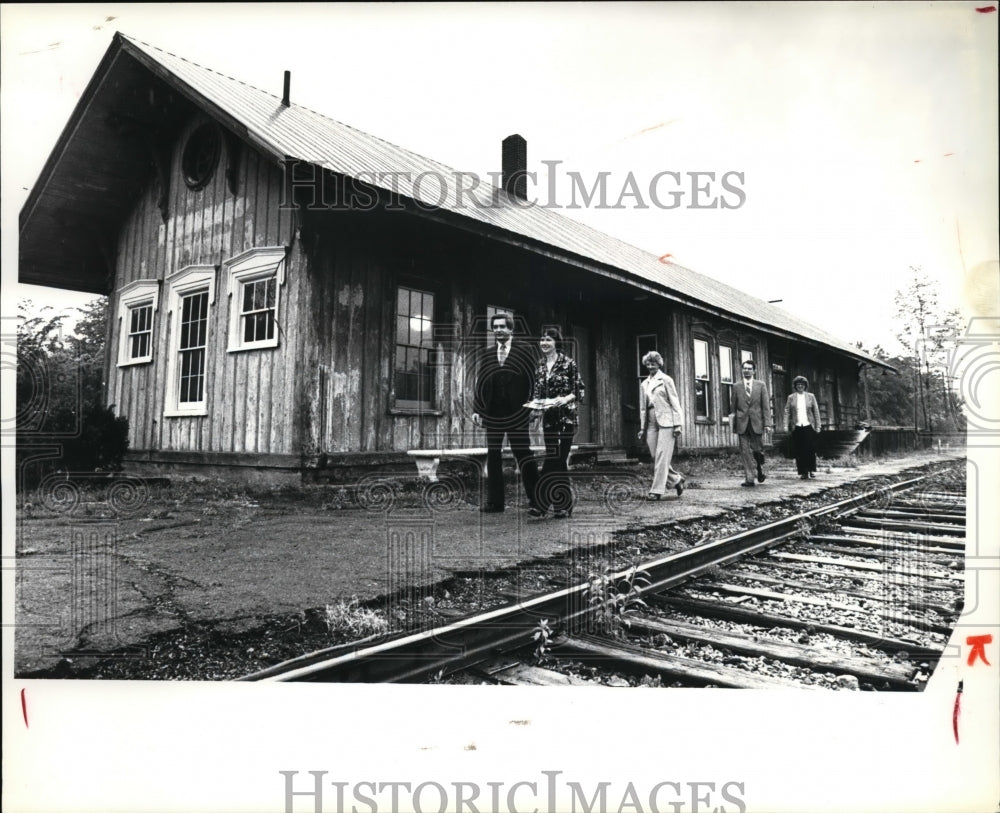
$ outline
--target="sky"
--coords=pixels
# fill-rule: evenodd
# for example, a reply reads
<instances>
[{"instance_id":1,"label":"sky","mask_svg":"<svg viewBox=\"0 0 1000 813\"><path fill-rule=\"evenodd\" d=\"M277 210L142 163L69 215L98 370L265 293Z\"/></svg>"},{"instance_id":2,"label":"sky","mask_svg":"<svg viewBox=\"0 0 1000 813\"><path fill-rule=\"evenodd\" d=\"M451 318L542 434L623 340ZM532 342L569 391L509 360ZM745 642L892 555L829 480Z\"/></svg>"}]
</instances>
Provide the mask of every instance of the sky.
<instances>
[{"instance_id":1,"label":"sky","mask_svg":"<svg viewBox=\"0 0 1000 813\"><path fill-rule=\"evenodd\" d=\"M942 304L959 308L967 278L978 267L996 268L998 255L997 14L979 13L973 3L810 4L730 3L622 4L505 4L217 5L7 5L2 10L3 233L12 234L20 207L116 30L279 95L284 69L292 72L292 101L483 179L500 167L500 140L517 131L528 141L528 163L543 191L554 173L559 203L570 203L570 171L591 186L601 172L607 172L607 205L562 210L562 214L770 301L847 340L894 347L894 295L919 267L939 282ZM25 295L37 304L76 305L90 297L13 284L16 241L3 241L4 315ZM659 201L669 203L671 188L683 191L678 208L657 207L647 193L652 178L666 171L680 173L681 187L661 174ZM744 195L738 208L692 208L717 198L739 202L719 185L725 173ZM706 197L691 192L691 173L715 173ZM633 195L614 208L631 172L645 207Z\"/></svg>"}]
</instances>

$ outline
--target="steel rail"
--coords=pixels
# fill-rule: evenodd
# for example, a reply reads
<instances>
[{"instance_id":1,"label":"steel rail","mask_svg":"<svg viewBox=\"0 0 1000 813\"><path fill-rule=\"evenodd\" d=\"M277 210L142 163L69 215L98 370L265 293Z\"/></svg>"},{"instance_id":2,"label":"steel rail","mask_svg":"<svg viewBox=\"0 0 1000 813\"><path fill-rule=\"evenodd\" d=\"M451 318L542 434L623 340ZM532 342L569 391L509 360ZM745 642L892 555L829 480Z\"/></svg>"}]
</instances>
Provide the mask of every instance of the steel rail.
<instances>
[{"instance_id":1,"label":"steel rail","mask_svg":"<svg viewBox=\"0 0 1000 813\"><path fill-rule=\"evenodd\" d=\"M502 652L531 644L533 632L541 620L559 618L568 626L590 612L589 583L581 584L524 600L513 605L463 619L441 627L376 643L359 642L313 653L259 671L240 679L245 681L380 682L416 682L469 667ZM661 557L636 567L647 574L652 582L640 591L644 594L660 592L712 568L781 543L801 533L803 521L852 510L875 500L885 493L909 489L932 475L925 475L890 485L880 485L877 489L768 524ZM616 583L633 572L632 566L610 577Z\"/></svg>"}]
</instances>

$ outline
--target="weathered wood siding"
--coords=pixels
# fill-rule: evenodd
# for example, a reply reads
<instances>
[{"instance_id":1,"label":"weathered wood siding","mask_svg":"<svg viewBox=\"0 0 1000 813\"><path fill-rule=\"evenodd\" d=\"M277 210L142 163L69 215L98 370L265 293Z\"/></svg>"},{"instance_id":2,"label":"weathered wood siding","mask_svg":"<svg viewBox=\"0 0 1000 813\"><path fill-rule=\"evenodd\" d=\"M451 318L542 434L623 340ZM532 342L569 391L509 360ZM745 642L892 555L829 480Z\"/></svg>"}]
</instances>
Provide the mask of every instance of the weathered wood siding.
<instances>
[{"instance_id":1,"label":"weathered wood siding","mask_svg":"<svg viewBox=\"0 0 1000 813\"><path fill-rule=\"evenodd\" d=\"M312 453L399 451L420 448L458 448L485 445L485 433L471 421L477 355L488 343L486 306L512 307L519 326L515 340L530 342L534 353L541 325L559 324L574 348L569 325L587 331L591 349L580 367L608 373L622 326L607 316L584 274L512 247L487 242L481 237L406 214L376 211L357 213L333 211L311 216L304 241L311 259L309 266L310 306L303 320L308 330L304 368L307 372L305 446ZM417 414L393 408L392 389L394 364L396 291L399 284L435 294L434 352L436 356L434 409ZM588 372L588 394L583 408L591 411L593 441L620 442L620 403L611 376Z\"/></svg>"},{"instance_id":2,"label":"weathered wood siding","mask_svg":"<svg viewBox=\"0 0 1000 813\"><path fill-rule=\"evenodd\" d=\"M706 448L736 446L737 442L722 405L719 347L722 343L733 348L735 368L739 369L741 351L752 350L757 370L756 378L765 381L771 394L770 367L767 338L763 333L724 319L703 314L678 304L673 309L672 336L670 355L676 370L675 380L684 410L686 423L682 445L691 448ZM695 390L694 342L696 338L707 341L709 349L709 414L707 418L696 417Z\"/></svg>"},{"instance_id":3,"label":"weathered wood siding","mask_svg":"<svg viewBox=\"0 0 1000 813\"><path fill-rule=\"evenodd\" d=\"M632 437L628 437L625 420L625 405L636 397L630 393L622 391L623 350L626 346L626 330L621 307L607 307L602 319L597 320L598 328L594 338L595 356L595 381L587 383L589 387L589 400L593 411L595 432L593 440L608 449L619 449L629 446L633 441Z\"/></svg>"},{"instance_id":4,"label":"weathered wood siding","mask_svg":"<svg viewBox=\"0 0 1000 813\"><path fill-rule=\"evenodd\" d=\"M230 157L225 145L213 177L201 190L191 191L183 180L180 164L186 137L203 121L197 118L188 123L174 143L170 157L168 211L165 223L158 206L159 182L152 180L119 233L115 285L116 293L111 302L111 360L106 398L129 420L131 449L214 452L297 453L296 388L296 360L302 338L296 315L303 306L302 256L294 244L285 269L285 283L280 290L278 318L280 337L278 348L227 353L230 294L223 270L216 271L214 303L210 306L207 357L207 416L163 417L168 355L174 351L169 298L163 281L176 271L193 264L220 265L250 247L292 245L294 232L293 212L281 208L282 176L280 170L246 145L238 149L236 194L230 191L224 174ZM161 282L159 305L153 319L153 362L117 368L120 330L117 292L130 281L154 279Z\"/></svg>"},{"instance_id":5,"label":"weathered wood siding","mask_svg":"<svg viewBox=\"0 0 1000 813\"><path fill-rule=\"evenodd\" d=\"M839 397L841 404L841 410L839 428L851 428L860 421L865 420L863 395L861 390L859 365L851 360L833 357L832 362L832 368L837 376Z\"/></svg>"}]
</instances>

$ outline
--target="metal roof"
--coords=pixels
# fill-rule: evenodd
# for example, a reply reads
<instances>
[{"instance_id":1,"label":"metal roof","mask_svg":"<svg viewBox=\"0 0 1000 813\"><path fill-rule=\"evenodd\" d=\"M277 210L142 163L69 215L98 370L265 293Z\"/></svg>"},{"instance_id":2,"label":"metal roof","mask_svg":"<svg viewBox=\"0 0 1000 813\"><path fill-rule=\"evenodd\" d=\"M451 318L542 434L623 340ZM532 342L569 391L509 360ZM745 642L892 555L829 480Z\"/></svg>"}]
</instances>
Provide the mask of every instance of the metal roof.
<instances>
[{"instance_id":1,"label":"metal roof","mask_svg":"<svg viewBox=\"0 0 1000 813\"><path fill-rule=\"evenodd\" d=\"M446 212L458 219L471 220L499 239L517 238L576 264L614 276L653 292L698 307L732 316L772 333L788 335L828 347L872 364L885 365L852 345L767 302L673 262L661 262L659 257L546 208L514 203L507 193L482 180L473 194L482 205L470 205L468 189L458 193L457 170L298 105L284 106L278 96L118 33L108 53L118 47L235 130L276 161L291 157L421 202L423 208ZM414 181L427 173L449 182L442 187L437 182L414 185ZM459 194L466 197L460 206Z\"/></svg>"}]
</instances>

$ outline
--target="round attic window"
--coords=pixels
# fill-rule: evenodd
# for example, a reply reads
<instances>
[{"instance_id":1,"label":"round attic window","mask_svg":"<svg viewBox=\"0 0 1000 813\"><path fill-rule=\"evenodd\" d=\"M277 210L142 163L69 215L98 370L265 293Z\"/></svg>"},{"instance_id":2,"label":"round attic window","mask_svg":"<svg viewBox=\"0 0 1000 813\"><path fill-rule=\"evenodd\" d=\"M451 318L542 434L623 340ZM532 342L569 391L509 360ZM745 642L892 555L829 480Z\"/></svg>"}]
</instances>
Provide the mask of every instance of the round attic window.
<instances>
[{"instance_id":1,"label":"round attic window","mask_svg":"<svg viewBox=\"0 0 1000 813\"><path fill-rule=\"evenodd\" d=\"M205 124L195 129L188 139L182 157L182 170L187 186L192 189L201 189L211 178L218 162L221 150L221 138L218 128L213 124Z\"/></svg>"}]
</instances>

